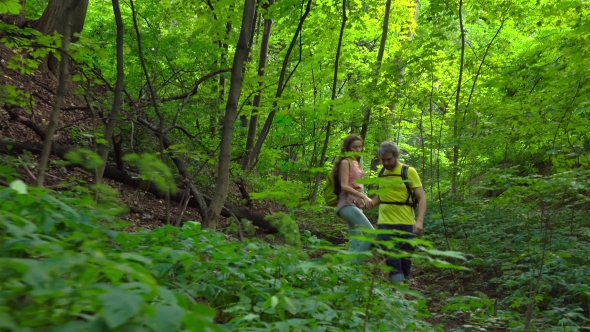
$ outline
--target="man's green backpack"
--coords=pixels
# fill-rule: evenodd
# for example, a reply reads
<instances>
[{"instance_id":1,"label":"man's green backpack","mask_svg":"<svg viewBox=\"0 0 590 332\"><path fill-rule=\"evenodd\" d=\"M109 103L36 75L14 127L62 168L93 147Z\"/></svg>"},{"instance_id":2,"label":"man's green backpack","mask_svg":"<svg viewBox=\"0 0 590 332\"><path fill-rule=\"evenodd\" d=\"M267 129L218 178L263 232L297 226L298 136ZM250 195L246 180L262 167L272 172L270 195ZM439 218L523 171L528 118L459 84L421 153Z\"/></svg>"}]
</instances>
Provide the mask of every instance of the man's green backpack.
<instances>
[{"instance_id":1,"label":"man's green backpack","mask_svg":"<svg viewBox=\"0 0 590 332\"><path fill-rule=\"evenodd\" d=\"M325 201L325 204L329 206L337 206L338 201L338 197L341 190L341 186L339 176L335 176L333 170L332 172L332 168L326 175L326 179L325 183L323 196ZM350 160L347 159L350 165L351 165Z\"/></svg>"}]
</instances>

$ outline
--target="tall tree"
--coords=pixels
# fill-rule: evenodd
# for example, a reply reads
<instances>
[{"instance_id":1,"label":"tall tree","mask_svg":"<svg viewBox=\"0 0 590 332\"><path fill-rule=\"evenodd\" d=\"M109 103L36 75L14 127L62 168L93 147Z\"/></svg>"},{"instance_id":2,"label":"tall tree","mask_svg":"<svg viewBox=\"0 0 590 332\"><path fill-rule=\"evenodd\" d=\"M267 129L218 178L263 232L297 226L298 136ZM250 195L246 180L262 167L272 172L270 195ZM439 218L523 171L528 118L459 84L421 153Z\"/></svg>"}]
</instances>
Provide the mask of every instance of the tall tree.
<instances>
[{"instance_id":1,"label":"tall tree","mask_svg":"<svg viewBox=\"0 0 590 332\"><path fill-rule=\"evenodd\" d=\"M39 166L37 177L37 186L43 187L44 183L46 169L48 165L49 156L51 152L51 148L53 144L54 134L56 130L62 103L65 96L68 76L69 60L69 56L68 52L71 34L71 26L70 22L73 12L73 6L69 6L65 8L64 15L64 29L62 37L62 45L60 50L61 60L59 70L59 76L58 89L56 94L52 112L50 118L49 124L46 130L42 153L40 157Z\"/></svg>"},{"instance_id":2,"label":"tall tree","mask_svg":"<svg viewBox=\"0 0 590 332\"><path fill-rule=\"evenodd\" d=\"M338 44L335 57L332 89L331 100L335 101L337 94L338 72L343 38L346 25L347 18L346 11L346 0L342 0L342 21L339 35ZM326 154L329 143L332 125L332 121L328 120L326 127L326 133L325 138L324 145L321 152L320 159L320 167L323 167L326 158ZM310 200L312 205L315 204L315 201L319 186L321 173L317 172L315 178L315 182L313 191ZM330 107L330 114L332 111L332 104Z\"/></svg>"},{"instance_id":3,"label":"tall tree","mask_svg":"<svg viewBox=\"0 0 590 332\"><path fill-rule=\"evenodd\" d=\"M113 9L116 25L117 35L116 39L117 59L117 75L114 95L114 99L107 123L104 132L104 139L108 142L101 147L100 153L103 163L96 174L95 183L100 183L107 162L109 151L109 147L112 143L112 138L122 101L122 92L124 76L123 59L123 47L124 27L119 4L119 0L112 0Z\"/></svg>"},{"instance_id":4,"label":"tall tree","mask_svg":"<svg viewBox=\"0 0 590 332\"><path fill-rule=\"evenodd\" d=\"M254 98L252 114L250 118L248 132L246 142L245 156L243 160L242 169L245 170L249 168L251 162L250 153L254 145L258 126L259 110L262 98L262 88L264 85L263 78L265 74L265 69L267 64L269 43L272 25L272 20L268 15L268 9L274 2L274 0L269 0L268 4L265 4L263 15L267 15L264 21L264 28L261 44L258 68L259 83L258 81L259 90Z\"/></svg>"},{"instance_id":5,"label":"tall tree","mask_svg":"<svg viewBox=\"0 0 590 332\"><path fill-rule=\"evenodd\" d=\"M255 0L245 0L240 34L234 56L231 74L229 93L224 116L218 164L216 188L204 222L204 226L215 229L218 220L227 195L229 184L229 173L233 135L237 112L238 104L242 88L243 78L243 67L249 53L248 44L252 30L252 22L255 10Z\"/></svg>"},{"instance_id":6,"label":"tall tree","mask_svg":"<svg viewBox=\"0 0 590 332\"><path fill-rule=\"evenodd\" d=\"M391 0L387 0L384 15L384 19L382 28L381 39L377 57L376 70L376 74L374 77L375 81L378 78L381 67L384 52L386 44L389 27L389 21L391 6ZM368 127L370 121L371 115L371 107L368 107L365 112L362 126L361 131L361 136L364 141L367 135Z\"/></svg>"},{"instance_id":7,"label":"tall tree","mask_svg":"<svg viewBox=\"0 0 590 332\"><path fill-rule=\"evenodd\" d=\"M67 8L71 8L72 17L71 18L71 32L72 40L75 41L74 35L81 32L83 29L89 2L88 0L49 0L47 6L39 19L36 21L35 26L39 31L45 34L50 34L56 31L60 34L64 35L66 28L68 18L66 16ZM52 71L57 68L57 61L53 56L49 56L47 60L47 65L49 70Z\"/></svg>"},{"instance_id":8,"label":"tall tree","mask_svg":"<svg viewBox=\"0 0 590 332\"><path fill-rule=\"evenodd\" d=\"M459 154L459 145L458 143L459 139L460 99L464 67L465 39L465 34L463 18L463 1L459 0L459 4L458 15L460 27L460 35L461 41L460 56L459 73L455 98L455 112L453 130L453 135L455 142L453 148L453 156L452 161L453 163L451 181L451 193L455 194L457 190L457 181Z\"/></svg>"},{"instance_id":9,"label":"tall tree","mask_svg":"<svg viewBox=\"0 0 590 332\"><path fill-rule=\"evenodd\" d=\"M277 90L275 94L275 100L273 103L273 109L269 114L262 128L258 138L249 156L250 162L250 169L255 166L255 161L260 152L268 134L278 107L276 100L280 98L282 95L290 76L287 76L287 68L291 54L298 39L301 33L303 25L311 10L312 0L308 0L306 6L305 10L301 16L298 25L284 57L278 83L277 84ZM294 71L297 67L296 65Z\"/></svg>"}]
</instances>

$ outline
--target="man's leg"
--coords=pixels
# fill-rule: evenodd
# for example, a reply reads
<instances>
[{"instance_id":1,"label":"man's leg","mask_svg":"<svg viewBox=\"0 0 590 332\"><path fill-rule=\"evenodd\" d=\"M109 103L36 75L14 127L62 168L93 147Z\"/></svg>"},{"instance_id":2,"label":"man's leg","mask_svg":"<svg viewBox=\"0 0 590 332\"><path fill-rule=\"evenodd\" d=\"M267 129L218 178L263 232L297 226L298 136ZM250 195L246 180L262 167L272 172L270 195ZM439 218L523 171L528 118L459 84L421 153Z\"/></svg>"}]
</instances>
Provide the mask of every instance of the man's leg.
<instances>
[{"instance_id":1,"label":"man's leg","mask_svg":"<svg viewBox=\"0 0 590 332\"><path fill-rule=\"evenodd\" d=\"M401 259L402 270L405 280L409 280L411 276L410 272L412 263L411 261L411 257ZM401 230L407 233L399 236L407 240L412 239L416 236L413 233L413 225L399 225ZM414 246L408 243L400 242L400 250L410 254L414 253Z\"/></svg>"},{"instance_id":2,"label":"man's leg","mask_svg":"<svg viewBox=\"0 0 590 332\"><path fill-rule=\"evenodd\" d=\"M389 277L391 282L403 282L405 278L403 271L402 259L389 256L387 256L386 261L387 266L391 267L393 269L389 273ZM394 234L379 234L377 238L381 241L396 241L394 248L384 247L382 249L393 253L398 253L400 252L399 248L401 243L397 242L398 235ZM394 230L399 231L401 225L385 225L381 224L383 225L378 225L378 229L383 230Z\"/></svg>"}]
</instances>

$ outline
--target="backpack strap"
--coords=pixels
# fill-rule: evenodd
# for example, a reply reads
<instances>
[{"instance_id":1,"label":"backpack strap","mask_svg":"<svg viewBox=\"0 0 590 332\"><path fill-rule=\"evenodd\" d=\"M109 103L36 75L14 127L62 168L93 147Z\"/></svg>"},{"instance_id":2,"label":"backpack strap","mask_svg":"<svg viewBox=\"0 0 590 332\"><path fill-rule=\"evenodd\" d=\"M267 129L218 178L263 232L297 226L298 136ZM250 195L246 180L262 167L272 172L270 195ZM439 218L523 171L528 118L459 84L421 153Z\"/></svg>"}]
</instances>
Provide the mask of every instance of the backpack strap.
<instances>
[{"instance_id":1,"label":"backpack strap","mask_svg":"<svg viewBox=\"0 0 590 332\"><path fill-rule=\"evenodd\" d=\"M407 190L408 196L405 203L413 207L413 199L411 203L409 199L413 198L413 192L408 181L408 172L409 166L405 164L402 167L401 174L402 182L403 180Z\"/></svg>"},{"instance_id":2,"label":"backpack strap","mask_svg":"<svg viewBox=\"0 0 590 332\"><path fill-rule=\"evenodd\" d=\"M377 176L380 177L386 177L397 176L401 176L401 174L384 174L385 170L384 166L380 171L379 175Z\"/></svg>"},{"instance_id":3,"label":"backpack strap","mask_svg":"<svg viewBox=\"0 0 590 332\"><path fill-rule=\"evenodd\" d=\"M380 204L403 205L409 206L415 209L417 202L409 183L405 180L408 180L408 172L409 166L403 163L402 169L400 174L392 174L384 175L385 168L382 168L379 174L379 177L396 176L400 176L404 182L408 194L407 198L405 202L392 202L380 201Z\"/></svg>"},{"instance_id":4,"label":"backpack strap","mask_svg":"<svg viewBox=\"0 0 590 332\"><path fill-rule=\"evenodd\" d=\"M342 161L341 159L338 165L337 171L334 177L334 193L338 196L341 190L340 177L339 170L340 172L340 164ZM349 164L349 174L352 170L352 164L349 158L346 158Z\"/></svg>"}]
</instances>

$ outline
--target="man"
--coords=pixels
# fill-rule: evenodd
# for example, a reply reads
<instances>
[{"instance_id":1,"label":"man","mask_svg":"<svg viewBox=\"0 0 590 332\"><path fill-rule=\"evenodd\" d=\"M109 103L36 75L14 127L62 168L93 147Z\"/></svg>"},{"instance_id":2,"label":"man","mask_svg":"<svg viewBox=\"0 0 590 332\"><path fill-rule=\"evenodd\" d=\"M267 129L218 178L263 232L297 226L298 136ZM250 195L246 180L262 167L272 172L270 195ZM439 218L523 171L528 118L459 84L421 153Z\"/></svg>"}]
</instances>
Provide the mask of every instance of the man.
<instances>
[{"instance_id":1,"label":"man","mask_svg":"<svg viewBox=\"0 0 590 332\"><path fill-rule=\"evenodd\" d=\"M378 241L392 241L396 238L409 239L422 232L424 225L424 220L426 209L426 196L417 171L412 167L407 167L407 175L409 186L418 204L417 208L418 212L417 219L415 217L412 199L405 184L402 180L402 169L404 165L399 162L400 150L396 144L390 141L385 141L379 146L378 153L384 168L380 175L382 179L379 184L379 195L372 200L373 205L379 204L378 230L393 230L403 232L398 234L379 234ZM397 258L387 257L386 264L392 268L389 277L392 282L401 283L410 279L411 258ZM413 246L407 243L397 241L391 251L396 252L402 251L408 253L414 252Z\"/></svg>"}]
</instances>

